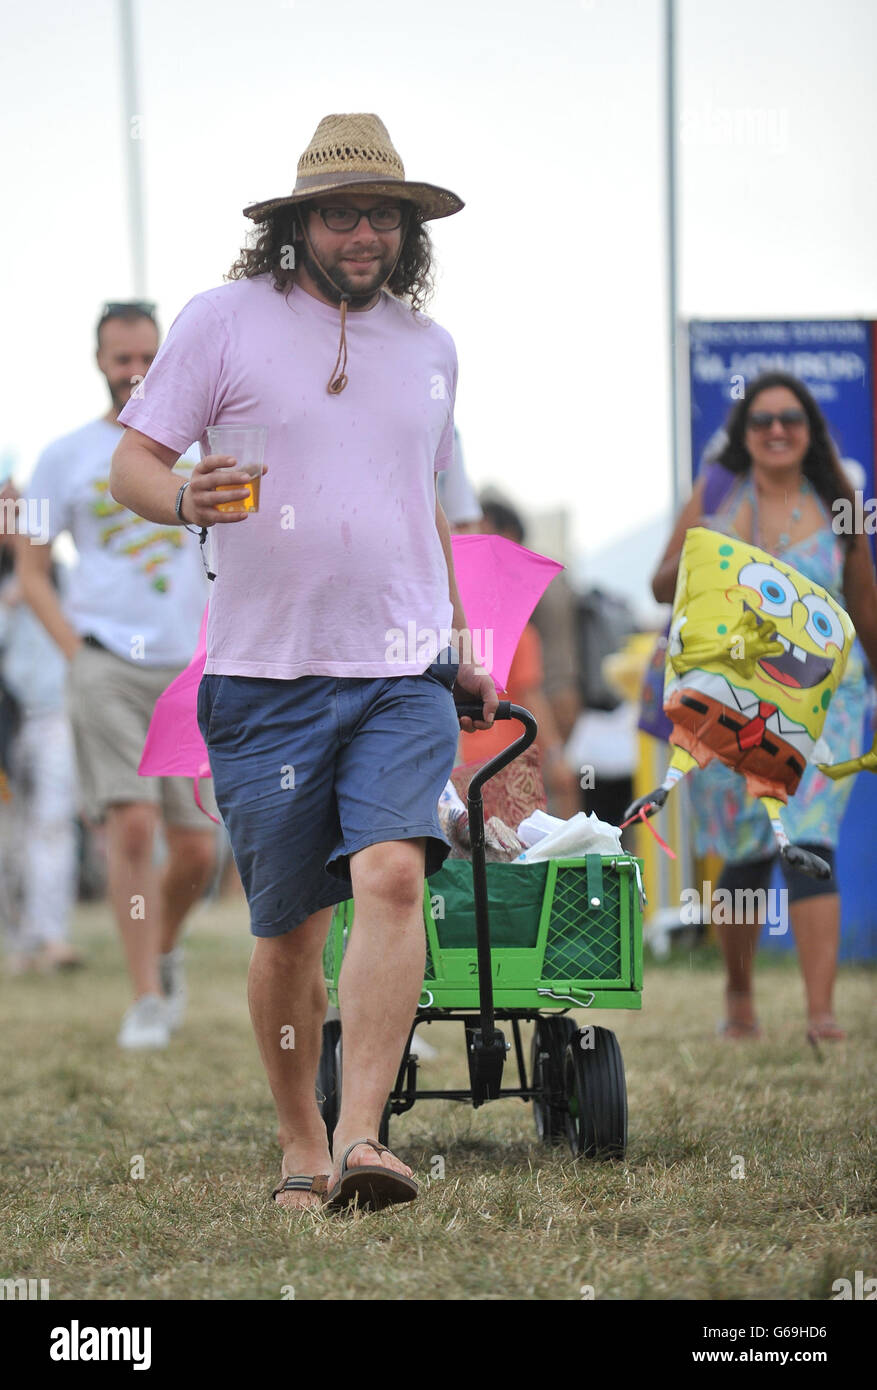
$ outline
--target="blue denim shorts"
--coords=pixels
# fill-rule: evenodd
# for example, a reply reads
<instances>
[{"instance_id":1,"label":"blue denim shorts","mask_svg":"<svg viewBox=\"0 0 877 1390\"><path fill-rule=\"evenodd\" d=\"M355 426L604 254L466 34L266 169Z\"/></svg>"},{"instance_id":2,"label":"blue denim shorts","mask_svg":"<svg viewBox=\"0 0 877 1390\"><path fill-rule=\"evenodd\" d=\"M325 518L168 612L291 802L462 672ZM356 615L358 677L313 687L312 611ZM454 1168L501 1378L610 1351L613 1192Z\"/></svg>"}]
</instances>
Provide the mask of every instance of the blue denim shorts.
<instances>
[{"instance_id":1,"label":"blue denim shorts","mask_svg":"<svg viewBox=\"0 0 877 1390\"><path fill-rule=\"evenodd\" d=\"M448 649L421 675L371 679L306 676L291 681L226 675L204 675L198 688L198 724L207 746L218 808L225 824L250 909L252 934L267 937L285 934L319 909L351 898L349 857L374 843L426 837L426 875L438 870L451 848L439 825L437 803L455 762L459 724L451 691L459 668Z\"/></svg>"}]
</instances>

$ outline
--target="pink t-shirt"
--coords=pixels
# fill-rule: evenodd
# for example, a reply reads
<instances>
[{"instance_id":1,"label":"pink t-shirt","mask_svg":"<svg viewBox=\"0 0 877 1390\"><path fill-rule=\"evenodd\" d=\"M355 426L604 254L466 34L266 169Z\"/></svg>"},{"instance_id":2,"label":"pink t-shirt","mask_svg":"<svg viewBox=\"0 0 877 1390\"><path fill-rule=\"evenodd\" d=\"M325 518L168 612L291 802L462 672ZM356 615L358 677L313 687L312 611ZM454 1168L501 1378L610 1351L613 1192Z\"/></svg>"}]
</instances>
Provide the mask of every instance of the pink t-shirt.
<instances>
[{"instance_id":1,"label":"pink t-shirt","mask_svg":"<svg viewBox=\"0 0 877 1390\"><path fill-rule=\"evenodd\" d=\"M326 391L339 346L340 312L299 289L278 293L269 274L230 283L195 296L177 316L143 384L141 398L130 400L118 420L181 454L196 440L208 454L207 425L229 423L266 425L268 434L259 510L240 523L211 527L212 567L217 573L210 600L205 673L293 679L310 674L359 678L424 672L452 623L447 567L435 522L435 473L452 461L457 359L451 335L385 292L372 310L347 313L348 385L337 397Z\"/></svg>"}]
</instances>

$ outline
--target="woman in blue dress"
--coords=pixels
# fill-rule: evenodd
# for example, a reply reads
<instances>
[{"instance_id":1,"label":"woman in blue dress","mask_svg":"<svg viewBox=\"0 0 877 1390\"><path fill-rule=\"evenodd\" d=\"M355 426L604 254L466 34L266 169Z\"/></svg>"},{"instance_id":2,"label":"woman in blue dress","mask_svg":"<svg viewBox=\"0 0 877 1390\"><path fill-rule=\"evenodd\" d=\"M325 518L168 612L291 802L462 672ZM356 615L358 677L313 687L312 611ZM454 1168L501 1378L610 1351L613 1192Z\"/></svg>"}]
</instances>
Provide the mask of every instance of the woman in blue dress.
<instances>
[{"instance_id":1,"label":"woman in blue dress","mask_svg":"<svg viewBox=\"0 0 877 1390\"><path fill-rule=\"evenodd\" d=\"M832 526L836 499L847 499L856 515L852 491L840 465L823 417L812 395L797 378L778 372L759 376L732 410L726 428L727 442L717 461L729 474L722 501L712 517L703 517L704 475L700 478L678 520L651 587L658 602L672 603L685 532L694 525L707 525L766 550L826 589L849 612L858 634L841 684L833 699L822 734L829 749L819 760L835 763L860 755L867 687L864 658L877 671L877 585L866 535L837 533ZM834 1017L833 999L840 931L840 903L835 872L835 849L853 778L832 782L813 763L808 767L782 818L791 840L815 852L832 866L829 880L813 879L783 864L789 909L805 986L809 1041L842 1039L845 1035ZM692 781L697 853L719 852L726 860L718 887L734 890L769 888L777 846L763 806L747 794L744 780L716 759ZM753 1003L753 962L761 925L757 923L716 924L727 972L724 1036L735 1039L760 1036Z\"/></svg>"}]
</instances>

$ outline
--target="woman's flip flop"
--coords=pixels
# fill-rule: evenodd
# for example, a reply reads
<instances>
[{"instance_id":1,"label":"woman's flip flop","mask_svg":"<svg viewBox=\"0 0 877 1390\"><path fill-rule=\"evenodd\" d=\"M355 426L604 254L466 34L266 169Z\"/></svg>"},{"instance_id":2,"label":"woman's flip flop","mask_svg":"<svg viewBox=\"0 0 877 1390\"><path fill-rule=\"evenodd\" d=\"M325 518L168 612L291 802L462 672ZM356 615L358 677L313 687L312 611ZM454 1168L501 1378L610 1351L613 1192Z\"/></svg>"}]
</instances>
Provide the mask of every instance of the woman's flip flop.
<instances>
[{"instance_id":1,"label":"woman's flip flop","mask_svg":"<svg viewBox=\"0 0 877 1390\"><path fill-rule=\"evenodd\" d=\"M358 1198L360 1208L364 1210L378 1210L393 1204L413 1201L419 1194L418 1184L410 1178L386 1167L374 1165L349 1167L347 1161L352 1151L361 1144L371 1147L379 1154L392 1151L369 1137L352 1142L342 1155L339 1180L326 1197L326 1207L330 1210L339 1210L349 1205Z\"/></svg>"}]
</instances>

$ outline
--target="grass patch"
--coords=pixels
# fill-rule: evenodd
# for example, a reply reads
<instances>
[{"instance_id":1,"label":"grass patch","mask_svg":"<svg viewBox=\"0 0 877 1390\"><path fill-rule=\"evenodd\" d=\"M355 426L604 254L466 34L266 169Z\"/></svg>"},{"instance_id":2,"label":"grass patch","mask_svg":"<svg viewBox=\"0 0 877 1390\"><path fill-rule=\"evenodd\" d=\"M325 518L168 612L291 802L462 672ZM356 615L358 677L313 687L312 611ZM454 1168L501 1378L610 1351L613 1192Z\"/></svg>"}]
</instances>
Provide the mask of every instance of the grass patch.
<instances>
[{"instance_id":1,"label":"grass patch","mask_svg":"<svg viewBox=\"0 0 877 1390\"><path fill-rule=\"evenodd\" d=\"M279 1299L290 1284L297 1299L579 1299L586 1285L601 1299L825 1299L834 1279L872 1271L875 1233L873 1163L874 1047L868 1040L874 972L844 967L839 974L838 1009L851 1041L822 1049L821 1060L805 1042L802 987L794 959L771 960L758 972L764 1041L730 1046L713 1037L721 1006L721 972L709 949L647 967L643 1012L600 1013L595 1020L617 1032L623 1050L630 1101L630 1145L625 1163L595 1164L537 1143L530 1106L502 1101L475 1111L461 1103L425 1101L391 1123L391 1143L413 1165L422 1185L422 1199L409 1208L343 1218L283 1213L267 1200L280 1169L274 1115L247 1014L244 981L250 948L244 909L225 902L197 913L186 943L192 1005L186 1025L166 1053L131 1056L116 1049L115 1036L127 999L121 956L106 907L79 909L75 937L87 952L90 968L73 976L4 980L0 1094L5 1123L0 1152L0 1275L50 1279L52 1299ZM446 1024L423 1030L440 1055L420 1068L423 1085L467 1085L462 1026ZM445 1179L428 1178L436 1157L444 1159ZM130 1177L136 1154L143 1157L144 1179Z\"/></svg>"}]
</instances>

